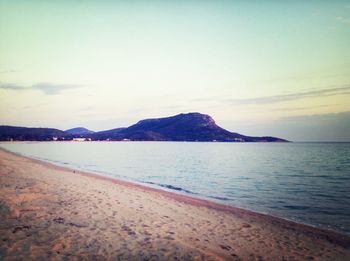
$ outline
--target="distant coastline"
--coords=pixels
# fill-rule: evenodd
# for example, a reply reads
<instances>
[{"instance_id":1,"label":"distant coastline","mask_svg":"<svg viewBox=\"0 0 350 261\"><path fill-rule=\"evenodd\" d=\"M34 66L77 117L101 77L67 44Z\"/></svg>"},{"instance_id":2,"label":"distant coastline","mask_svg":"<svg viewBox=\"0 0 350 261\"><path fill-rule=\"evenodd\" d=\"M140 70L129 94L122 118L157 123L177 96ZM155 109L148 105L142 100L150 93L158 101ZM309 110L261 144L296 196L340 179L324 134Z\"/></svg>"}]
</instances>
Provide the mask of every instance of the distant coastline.
<instances>
[{"instance_id":1,"label":"distant coastline","mask_svg":"<svg viewBox=\"0 0 350 261\"><path fill-rule=\"evenodd\" d=\"M93 141L176 141L209 142L290 142L284 139L275 137L267 136L258 137L248 136L226 130L218 126L212 118L208 115L197 113L186 113L168 117L142 120L126 128L116 128L109 130L95 132L82 127L70 129L65 131L53 128L33 128L9 126L0 126L0 141Z\"/></svg>"}]
</instances>

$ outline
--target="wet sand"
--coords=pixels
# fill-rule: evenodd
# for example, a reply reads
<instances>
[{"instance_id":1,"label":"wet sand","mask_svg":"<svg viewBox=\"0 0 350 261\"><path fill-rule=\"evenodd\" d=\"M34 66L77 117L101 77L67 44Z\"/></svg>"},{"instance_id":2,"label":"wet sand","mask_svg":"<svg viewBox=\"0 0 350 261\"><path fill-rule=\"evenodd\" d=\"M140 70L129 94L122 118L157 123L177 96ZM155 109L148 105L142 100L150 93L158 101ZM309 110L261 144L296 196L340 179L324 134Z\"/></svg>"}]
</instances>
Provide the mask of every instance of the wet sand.
<instances>
[{"instance_id":1,"label":"wet sand","mask_svg":"<svg viewBox=\"0 0 350 261\"><path fill-rule=\"evenodd\" d=\"M0 149L0 260L350 260L350 237L256 213L139 185L53 165L48 163L16 155Z\"/></svg>"}]
</instances>

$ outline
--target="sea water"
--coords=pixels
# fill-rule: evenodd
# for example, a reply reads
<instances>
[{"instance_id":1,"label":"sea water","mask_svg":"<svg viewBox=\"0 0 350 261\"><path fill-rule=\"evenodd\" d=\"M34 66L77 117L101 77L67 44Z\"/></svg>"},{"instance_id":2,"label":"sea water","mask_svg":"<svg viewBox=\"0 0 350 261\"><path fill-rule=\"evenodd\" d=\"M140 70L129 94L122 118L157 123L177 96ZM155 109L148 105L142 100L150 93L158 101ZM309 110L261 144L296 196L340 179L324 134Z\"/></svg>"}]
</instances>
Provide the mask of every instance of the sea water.
<instances>
[{"instance_id":1,"label":"sea water","mask_svg":"<svg viewBox=\"0 0 350 261\"><path fill-rule=\"evenodd\" d=\"M350 143L230 143L170 142L25 142L21 143L1 143L0 147L27 156L74 168L93 172L110 177L126 180L209 200L276 216L290 220L336 231L350 235Z\"/></svg>"}]
</instances>

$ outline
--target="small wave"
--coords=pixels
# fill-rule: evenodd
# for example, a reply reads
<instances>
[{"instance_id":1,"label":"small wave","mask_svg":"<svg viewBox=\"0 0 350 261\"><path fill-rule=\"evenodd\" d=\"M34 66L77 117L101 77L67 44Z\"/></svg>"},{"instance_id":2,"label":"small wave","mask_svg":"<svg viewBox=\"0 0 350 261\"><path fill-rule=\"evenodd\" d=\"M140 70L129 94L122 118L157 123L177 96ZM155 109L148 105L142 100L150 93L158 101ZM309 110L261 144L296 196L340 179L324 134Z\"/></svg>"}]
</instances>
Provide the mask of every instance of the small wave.
<instances>
[{"instance_id":1,"label":"small wave","mask_svg":"<svg viewBox=\"0 0 350 261\"><path fill-rule=\"evenodd\" d=\"M295 178L303 177L305 176L298 174L287 174L285 175L284 176L284 177L288 177L292 178L297 177Z\"/></svg>"},{"instance_id":2,"label":"small wave","mask_svg":"<svg viewBox=\"0 0 350 261\"><path fill-rule=\"evenodd\" d=\"M198 194L189 190L187 190L183 188L167 184L164 184L152 182L145 182L145 183L154 185L162 187L173 190L180 191L191 194Z\"/></svg>"},{"instance_id":3,"label":"small wave","mask_svg":"<svg viewBox=\"0 0 350 261\"><path fill-rule=\"evenodd\" d=\"M230 199L226 197L212 196L208 196L211 198L220 200L227 201Z\"/></svg>"},{"instance_id":4,"label":"small wave","mask_svg":"<svg viewBox=\"0 0 350 261\"><path fill-rule=\"evenodd\" d=\"M336 211L328 210L322 210L318 212L326 215L335 216L339 215L340 214Z\"/></svg>"},{"instance_id":5,"label":"small wave","mask_svg":"<svg viewBox=\"0 0 350 261\"><path fill-rule=\"evenodd\" d=\"M350 180L350 177L338 177L335 179L343 181L346 180Z\"/></svg>"},{"instance_id":6,"label":"small wave","mask_svg":"<svg viewBox=\"0 0 350 261\"><path fill-rule=\"evenodd\" d=\"M238 179L243 180L248 180L252 179L252 178L244 176L239 176Z\"/></svg>"},{"instance_id":7,"label":"small wave","mask_svg":"<svg viewBox=\"0 0 350 261\"><path fill-rule=\"evenodd\" d=\"M307 206L296 206L290 205L286 205L282 207L293 210L305 210L311 208Z\"/></svg>"}]
</instances>

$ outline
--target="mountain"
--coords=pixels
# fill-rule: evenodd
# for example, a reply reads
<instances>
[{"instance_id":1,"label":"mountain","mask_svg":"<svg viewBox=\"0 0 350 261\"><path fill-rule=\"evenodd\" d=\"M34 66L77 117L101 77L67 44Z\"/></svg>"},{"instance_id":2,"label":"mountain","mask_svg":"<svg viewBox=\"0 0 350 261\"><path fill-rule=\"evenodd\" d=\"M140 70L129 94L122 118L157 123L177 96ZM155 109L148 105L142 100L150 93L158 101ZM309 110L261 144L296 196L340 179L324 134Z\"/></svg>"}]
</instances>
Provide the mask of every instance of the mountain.
<instances>
[{"instance_id":1,"label":"mountain","mask_svg":"<svg viewBox=\"0 0 350 261\"><path fill-rule=\"evenodd\" d=\"M129 127L94 133L93 139L100 140L110 139L113 140L121 140L125 139L129 140L146 141L210 141L233 142L284 142L287 140L273 137L252 137L230 132L218 126L212 118L208 115L197 113L187 113L164 118L148 119L139 121L139 122Z\"/></svg>"},{"instance_id":2,"label":"mountain","mask_svg":"<svg viewBox=\"0 0 350 261\"><path fill-rule=\"evenodd\" d=\"M96 132L92 135L88 136L91 138L95 140L104 140L108 139L115 140L121 140L120 132L126 128L116 128L114 129L108 130L97 132Z\"/></svg>"},{"instance_id":3,"label":"mountain","mask_svg":"<svg viewBox=\"0 0 350 261\"><path fill-rule=\"evenodd\" d=\"M82 127L77 127L75 128L69 129L64 132L71 134L72 135L85 135L94 133L95 132Z\"/></svg>"},{"instance_id":4,"label":"mountain","mask_svg":"<svg viewBox=\"0 0 350 261\"><path fill-rule=\"evenodd\" d=\"M65 139L69 139L73 138L67 133L61 130L56 129L52 128L30 128L24 127L4 126L0 126L0 140L3 141L15 140L30 141L46 141L53 140L55 136L58 140Z\"/></svg>"},{"instance_id":5,"label":"mountain","mask_svg":"<svg viewBox=\"0 0 350 261\"><path fill-rule=\"evenodd\" d=\"M74 138L87 138L93 140L114 140L118 141L122 140L143 141L209 141L232 142L287 142L286 140L274 137L267 136L261 137L256 137L246 136L241 134L228 131L218 126L212 118L208 115L197 113L186 113L168 117L142 120L126 128L117 128L109 130L97 132L93 132L85 128L80 127L62 131L57 129L45 128L32 128L5 126L0 126L0 140L36 140L40 141L47 140L71 140Z\"/></svg>"}]
</instances>

